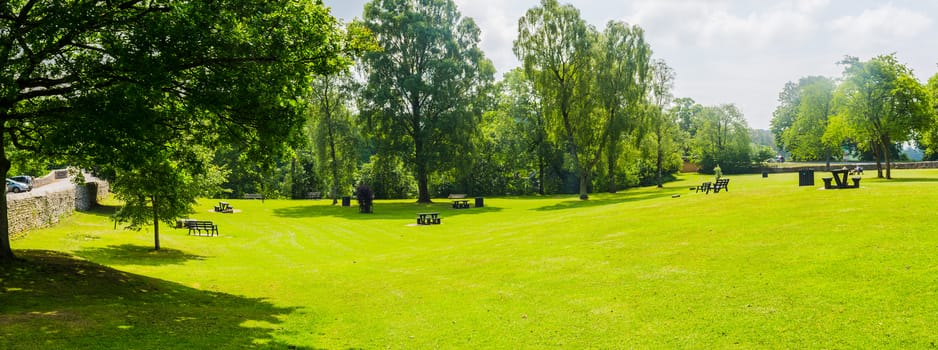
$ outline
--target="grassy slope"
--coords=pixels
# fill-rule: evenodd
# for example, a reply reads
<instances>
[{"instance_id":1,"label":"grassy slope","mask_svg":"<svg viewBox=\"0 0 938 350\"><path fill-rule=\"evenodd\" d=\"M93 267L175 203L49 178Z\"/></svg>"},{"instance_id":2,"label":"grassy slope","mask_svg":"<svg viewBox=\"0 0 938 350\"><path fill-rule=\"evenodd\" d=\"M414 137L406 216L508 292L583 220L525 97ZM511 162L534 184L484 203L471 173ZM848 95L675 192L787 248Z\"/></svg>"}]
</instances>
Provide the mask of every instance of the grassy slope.
<instances>
[{"instance_id":1,"label":"grassy slope","mask_svg":"<svg viewBox=\"0 0 938 350\"><path fill-rule=\"evenodd\" d=\"M248 345L309 348L611 348L624 347L917 348L934 346L938 321L938 265L934 256L938 243L933 222L938 170L895 171L896 181L864 179L860 189L827 191L797 186L797 174L772 174L767 180L757 176L731 176L730 192L706 195L686 190L704 177L691 176L662 190L647 187L614 195L598 194L585 203L572 198L485 198L485 209L453 210L445 199L430 207L402 201L378 201L373 215L358 214L355 208L329 207L330 201L231 201L238 214L209 213L214 201L203 201L195 218L215 220L220 226L221 237L191 237L183 230L163 229L161 253L153 253L151 233L115 230L102 214L77 214L56 228L35 232L12 244L30 262L6 268L0 278L0 348L105 348L169 348L240 348ZM441 211L443 225L413 228L415 212ZM88 260L79 262L55 252L63 252Z\"/></svg>"}]
</instances>

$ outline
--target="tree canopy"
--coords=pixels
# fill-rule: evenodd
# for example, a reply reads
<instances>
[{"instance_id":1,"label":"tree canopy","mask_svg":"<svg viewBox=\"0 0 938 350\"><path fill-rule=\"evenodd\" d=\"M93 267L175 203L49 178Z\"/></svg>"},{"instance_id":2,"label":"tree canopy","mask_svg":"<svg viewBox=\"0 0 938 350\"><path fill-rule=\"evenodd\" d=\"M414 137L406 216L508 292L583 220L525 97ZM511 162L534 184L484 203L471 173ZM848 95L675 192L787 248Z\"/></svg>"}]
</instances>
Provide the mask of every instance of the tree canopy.
<instances>
[{"instance_id":1,"label":"tree canopy","mask_svg":"<svg viewBox=\"0 0 938 350\"><path fill-rule=\"evenodd\" d=\"M860 148L872 151L877 159L878 177L891 178L891 167L890 148L896 143L912 140L915 133L932 125L934 112L924 86L915 79L910 69L899 62L894 54L877 56L868 61L864 62L855 57L847 57L840 63L845 66L843 82L838 88L835 99L838 111L849 127L851 136L858 144ZM885 169L881 164L885 161Z\"/></svg>"},{"instance_id":2,"label":"tree canopy","mask_svg":"<svg viewBox=\"0 0 938 350\"><path fill-rule=\"evenodd\" d=\"M395 153L412 165L418 184L418 202L430 203L429 176L432 171L441 169L460 150L468 147L469 139L482 112L479 98L487 89L494 75L494 68L478 46L480 33L472 18L463 18L452 0L375 0L366 4L362 23L374 33L381 50L364 55L363 60L368 81L363 92L364 102L362 112L368 124L367 129L381 148Z\"/></svg>"},{"instance_id":3,"label":"tree canopy","mask_svg":"<svg viewBox=\"0 0 938 350\"><path fill-rule=\"evenodd\" d=\"M129 210L124 212L134 226L147 219L167 222L193 202L199 191L165 193L169 189L198 184L190 179L208 175L199 148L229 143L241 149L247 158L264 161L278 155L303 119L300 97L305 95L311 75L332 73L351 62L341 54L357 51L356 46L368 38L358 29L345 31L321 4L293 0L161 1L48 1L12 0L0 6L0 139L4 145L104 172L120 185L135 182L127 176L167 181L160 186L126 186L128 198L150 198L146 201L127 201L128 207L149 206L153 211ZM0 203L0 259L11 259L5 198ZM0 172L6 175L11 166L7 154L0 150Z\"/></svg>"}]
</instances>

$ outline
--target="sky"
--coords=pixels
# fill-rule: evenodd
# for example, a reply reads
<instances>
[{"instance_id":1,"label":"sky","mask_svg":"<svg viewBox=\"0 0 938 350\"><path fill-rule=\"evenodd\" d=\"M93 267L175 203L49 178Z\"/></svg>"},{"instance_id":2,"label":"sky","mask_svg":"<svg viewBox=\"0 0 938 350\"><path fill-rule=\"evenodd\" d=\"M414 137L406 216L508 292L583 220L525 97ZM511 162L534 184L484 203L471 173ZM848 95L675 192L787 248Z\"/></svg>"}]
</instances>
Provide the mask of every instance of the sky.
<instances>
[{"instance_id":1,"label":"sky","mask_svg":"<svg viewBox=\"0 0 938 350\"><path fill-rule=\"evenodd\" d=\"M688 97L703 105L735 104L743 112L751 128L768 129L773 112L778 105L778 96L786 83L808 76L817 75L840 78L844 68L836 63L849 55L865 61L878 55L895 53L899 61L911 68L919 81L925 82L938 71L938 0L906 0L884 1L862 0L785 0L763 1L739 0L559 0L579 9L583 19L601 31L609 20L617 20L642 27L656 59L663 59L676 73L673 92L674 97ZM538 5L539 0L454 0L463 16L472 18L481 29L481 46L500 74L520 65L511 48L517 35L517 21L527 10ZM360 17L366 0L324 0L334 16L347 21Z\"/></svg>"}]
</instances>

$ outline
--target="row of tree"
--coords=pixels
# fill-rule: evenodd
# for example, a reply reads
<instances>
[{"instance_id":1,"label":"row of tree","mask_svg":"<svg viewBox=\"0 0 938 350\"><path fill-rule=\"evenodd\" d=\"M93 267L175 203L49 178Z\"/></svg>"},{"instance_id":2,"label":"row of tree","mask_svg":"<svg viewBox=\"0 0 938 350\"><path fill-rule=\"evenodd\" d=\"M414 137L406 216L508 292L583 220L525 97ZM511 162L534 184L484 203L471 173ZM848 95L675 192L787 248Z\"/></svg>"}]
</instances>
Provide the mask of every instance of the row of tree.
<instances>
[{"instance_id":1,"label":"row of tree","mask_svg":"<svg viewBox=\"0 0 938 350\"><path fill-rule=\"evenodd\" d=\"M938 74L930 78L927 85L919 82L907 66L900 63L894 54L877 56L865 62L850 56L838 63L845 67L841 79L816 76L802 78L797 83L788 82L779 96L779 105L775 110L771 124L778 145L788 151L795 160L825 160L843 160L845 148L869 154L876 162L879 177L891 178L891 163L904 143L916 143L931 159L938 155L938 124L935 119L938 108Z\"/></svg>"},{"instance_id":2,"label":"row of tree","mask_svg":"<svg viewBox=\"0 0 938 350\"><path fill-rule=\"evenodd\" d=\"M708 171L721 162L729 171L749 168L754 157L774 152L753 152L746 123L736 106L703 107L686 98L674 102L670 91L675 75L665 62L652 58L652 50L640 27L611 20L602 31L585 22L575 7L545 0L521 17L513 50L524 66L504 74L500 81L494 81L494 68L479 48L479 30L471 19L462 17L452 1L377 0L366 4L360 25L372 31L381 50L364 54L355 73L319 78L317 91L334 91L316 96L311 129L331 131L313 138L311 145L320 148L318 182L325 185L333 197L347 195L356 181L384 180L374 184L376 195L416 195L420 203L452 191L480 194L577 193L584 199L597 187L613 192L623 187L641 184L660 184L682 166L682 157L695 159ZM403 170L412 176L393 175Z\"/></svg>"},{"instance_id":3,"label":"row of tree","mask_svg":"<svg viewBox=\"0 0 938 350\"><path fill-rule=\"evenodd\" d=\"M494 67L479 47L479 29L470 18L462 17L453 0L375 0L365 5L361 21L339 24L321 4L301 0L137 1L86 0L65 2L13 0L0 5L0 171L6 176L12 168L27 169L45 164L67 164L89 169L109 179L123 206L115 217L133 228L152 225L159 250L159 222L169 223L190 211L197 197L254 193L300 197L309 192L323 192L335 198L348 195L357 183L372 184L376 197L397 198L416 195L420 203L450 192L481 194L576 193L584 198L597 187L613 192L625 186L660 183L680 168L683 156L697 160L708 170L720 163L725 171L750 165L754 154L745 120L735 106L704 107L684 98L673 101L670 91L675 73L663 62L655 59L640 27L610 21L601 32L584 21L575 7L544 0L521 17L513 51L524 64L496 81ZM11 259L5 196L0 199L0 260Z\"/></svg>"}]
</instances>

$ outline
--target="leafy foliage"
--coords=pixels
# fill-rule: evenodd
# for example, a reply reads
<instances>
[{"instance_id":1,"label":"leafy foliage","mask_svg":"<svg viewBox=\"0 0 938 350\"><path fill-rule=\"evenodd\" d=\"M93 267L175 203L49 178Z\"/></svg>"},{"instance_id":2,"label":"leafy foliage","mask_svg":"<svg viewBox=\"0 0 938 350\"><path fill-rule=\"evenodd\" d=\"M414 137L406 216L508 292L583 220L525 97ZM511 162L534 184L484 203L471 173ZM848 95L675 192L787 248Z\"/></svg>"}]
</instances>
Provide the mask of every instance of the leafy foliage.
<instances>
[{"instance_id":1,"label":"leafy foliage","mask_svg":"<svg viewBox=\"0 0 938 350\"><path fill-rule=\"evenodd\" d=\"M363 25L372 31L381 45L381 51L364 55L363 60L368 80L363 92L364 102L362 113L367 122L367 129L381 150L391 151L411 165L418 184L418 202L430 202L429 180L431 172L443 169L455 155L466 149L482 113L478 97L485 92L495 70L478 46L480 31L471 18L463 18L452 0L375 0L365 5Z\"/></svg>"},{"instance_id":2,"label":"leafy foliage","mask_svg":"<svg viewBox=\"0 0 938 350\"><path fill-rule=\"evenodd\" d=\"M847 57L840 63L845 66L843 82L838 88L835 100L838 110L849 129L842 129L848 131L861 149L872 151L877 158L878 177L891 178L891 149L895 144L911 140L916 132L920 132L928 128L934 120L935 113L926 90L913 76L911 69L900 63L894 55L880 55L864 63L855 57ZM885 161L885 176L883 172L882 161Z\"/></svg>"},{"instance_id":3,"label":"leafy foliage","mask_svg":"<svg viewBox=\"0 0 938 350\"><path fill-rule=\"evenodd\" d=\"M360 30L344 32L321 4L295 0L159 1L131 1L121 2L89 1L11 1L0 7L0 99L0 143L40 155L59 157L76 166L107 168L125 190L144 192L123 194L138 199L128 202L126 214L137 218L147 204L155 209L154 221L167 220L180 213L198 191L182 190L182 186L208 165L196 149L229 145L243 152L246 158L269 164L282 155L284 142L292 139L303 119L300 97L305 95L311 73L329 74L350 63L342 54L359 51L348 43L362 42ZM6 215L0 215L0 258L12 257L8 244ZM152 187L124 176L141 176L149 173L162 174L148 179L167 183ZM6 174L10 167L6 154L0 154L0 173ZM146 204L141 198L158 198L169 195L172 201ZM0 198L0 212L5 212L6 200Z\"/></svg>"}]
</instances>

